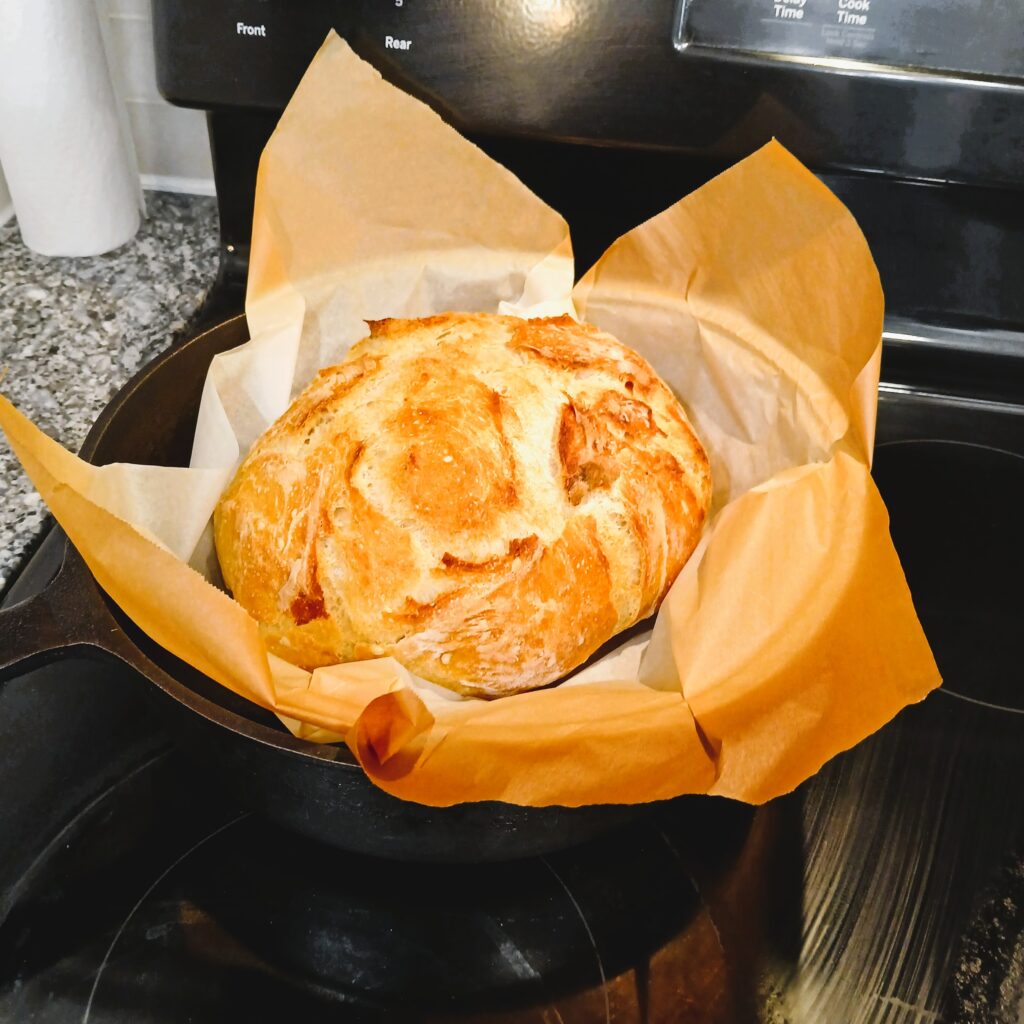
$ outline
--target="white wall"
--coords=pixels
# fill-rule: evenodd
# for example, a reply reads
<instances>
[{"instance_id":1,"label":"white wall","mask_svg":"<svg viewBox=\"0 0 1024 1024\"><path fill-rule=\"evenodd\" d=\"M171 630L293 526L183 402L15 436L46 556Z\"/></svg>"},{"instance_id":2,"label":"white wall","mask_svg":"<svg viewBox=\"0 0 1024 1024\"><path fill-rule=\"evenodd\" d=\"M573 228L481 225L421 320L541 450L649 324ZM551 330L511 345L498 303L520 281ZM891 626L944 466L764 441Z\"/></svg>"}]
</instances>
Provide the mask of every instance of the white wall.
<instances>
[{"instance_id":1,"label":"white wall","mask_svg":"<svg viewBox=\"0 0 1024 1024\"><path fill-rule=\"evenodd\" d=\"M214 192L209 144L204 113L200 111L178 108L168 103L159 95L156 84L150 0L98 0L114 83L125 104L136 148L144 188L210 194Z\"/></svg>"}]
</instances>

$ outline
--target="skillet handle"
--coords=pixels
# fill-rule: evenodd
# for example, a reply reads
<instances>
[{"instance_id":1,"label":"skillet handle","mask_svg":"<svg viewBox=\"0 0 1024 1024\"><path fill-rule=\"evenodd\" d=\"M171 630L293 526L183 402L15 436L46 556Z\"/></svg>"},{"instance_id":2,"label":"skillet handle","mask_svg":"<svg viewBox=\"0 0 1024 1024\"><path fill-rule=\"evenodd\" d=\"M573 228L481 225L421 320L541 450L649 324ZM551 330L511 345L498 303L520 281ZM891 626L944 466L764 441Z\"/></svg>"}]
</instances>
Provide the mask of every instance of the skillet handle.
<instances>
[{"instance_id":1,"label":"skillet handle","mask_svg":"<svg viewBox=\"0 0 1024 1024\"><path fill-rule=\"evenodd\" d=\"M101 596L98 587L77 552L68 544L58 573L42 591L17 604L0 610L0 683L46 663L72 656L107 656L118 627Z\"/></svg>"}]
</instances>

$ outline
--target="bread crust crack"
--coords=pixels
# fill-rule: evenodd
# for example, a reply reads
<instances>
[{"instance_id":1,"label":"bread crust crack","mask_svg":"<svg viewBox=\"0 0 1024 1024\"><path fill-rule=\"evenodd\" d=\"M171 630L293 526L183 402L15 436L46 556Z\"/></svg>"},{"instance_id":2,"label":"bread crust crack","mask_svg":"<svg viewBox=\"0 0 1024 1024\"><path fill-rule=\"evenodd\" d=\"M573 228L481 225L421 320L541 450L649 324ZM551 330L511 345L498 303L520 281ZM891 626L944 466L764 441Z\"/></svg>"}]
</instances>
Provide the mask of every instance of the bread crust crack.
<instances>
[{"instance_id":1,"label":"bread crust crack","mask_svg":"<svg viewBox=\"0 0 1024 1024\"><path fill-rule=\"evenodd\" d=\"M369 333L339 365L322 370L280 419L254 444L214 512L215 541L225 580L238 601L257 619L270 650L306 669L369 656L392 655L418 675L465 694L499 696L549 684L579 665L606 641L655 609L698 541L711 500L709 462L680 404L643 359L609 335L566 317L533 319L452 313L412 320L368 320Z\"/></svg>"}]
</instances>

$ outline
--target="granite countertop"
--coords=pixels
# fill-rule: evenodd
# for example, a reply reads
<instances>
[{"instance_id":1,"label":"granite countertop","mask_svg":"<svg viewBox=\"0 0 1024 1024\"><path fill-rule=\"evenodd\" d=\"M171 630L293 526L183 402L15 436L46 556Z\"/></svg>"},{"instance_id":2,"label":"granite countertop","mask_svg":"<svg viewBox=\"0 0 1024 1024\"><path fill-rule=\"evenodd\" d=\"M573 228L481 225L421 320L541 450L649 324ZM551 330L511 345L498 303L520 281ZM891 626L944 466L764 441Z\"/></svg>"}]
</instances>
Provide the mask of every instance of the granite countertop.
<instances>
[{"instance_id":1,"label":"granite countertop","mask_svg":"<svg viewBox=\"0 0 1024 1024\"><path fill-rule=\"evenodd\" d=\"M216 273L218 253L217 209L213 198L155 193L147 193L147 217L135 239L111 253L87 258L40 257L23 246L14 220L0 227L0 373L4 373L0 390L43 430L76 452L95 419L113 394L149 359L167 346L198 308ZM46 509L0 434L0 592L45 527Z\"/></svg>"}]
</instances>

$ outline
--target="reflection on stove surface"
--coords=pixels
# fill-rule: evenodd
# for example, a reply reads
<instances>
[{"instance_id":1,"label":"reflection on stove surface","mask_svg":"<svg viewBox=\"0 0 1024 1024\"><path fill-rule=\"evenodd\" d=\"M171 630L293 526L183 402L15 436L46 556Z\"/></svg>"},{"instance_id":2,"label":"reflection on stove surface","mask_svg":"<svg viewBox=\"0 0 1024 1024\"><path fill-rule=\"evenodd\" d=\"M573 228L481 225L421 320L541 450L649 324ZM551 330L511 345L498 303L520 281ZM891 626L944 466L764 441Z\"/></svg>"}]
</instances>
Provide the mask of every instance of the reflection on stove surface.
<instances>
[{"instance_id":1,"label":"reflection on stove surface","mask_svg":"<svg viewBox=\"0 0 1024 1024\"><path fill-rule=\"evenodd\" d=\"M648 819L583 847L541 859L478 868L404 865L344 854L280 831L215 800L173 755L156 757L108 793L25 881L15 908L0 931L0 1020L29 1024L293 1019L314 1022L332 1020L711 1022L1019 1022L1024 1006L1020 959L1024 946L1024 714L972 704L941 692L903 713L891 726L836 760L794 794L758 809L696 797L656 809Z\"/></svg>"},{"instance_id":2,"label":"reflection on stove surface","mask_svg":"<svg viewBox=\"0 0 1024 1024\"><path fill-rule=\"evenodd\" d=\"M161 757L138 772L77 837L73 861L57 852L0 932L3 1019L26 1021L304 1020L375 1019L446 1020L671 1020L720 1021L757 1020L757 968L763 948L785 945L770 933L798 903L778 884L788 873L780 857L788 824L783 805L757 811L721 801L684 799L654 813L648 820L575 850L532 860L477 868L407 865L347 855L181 793L186 767ZM790 913L788 943L799 942L799 920ZM152 878L139 869L148 861Z\"/></svg>"},{"instance_id":3,"label":"reflection on stove surface","mask_svg":"<svg viewBox=\"0 0 1024 1024\"><path fill-rule=\"evenodd\" d=\"M1018 782L1024 777L1024 714L983 707L938 691L921 704L905 710L893 724L832 763L801 789L806 863L803 887L803 935L800 957L787 990L793 1020L860 1022L1002 1022L1017 1024L1024 1009L1024 998L1017 1001L1012 1016L993 1016L978 1002L969 1007L957 990L965 964L978 975L979 989L1003 986L1007 976L1007 949L1024 940L1019 914L1016 936L991 927L992 908L1015 896L1008 886L1007 864L1024 866L1024 795Z\"/></svg>"}]
</instances>

